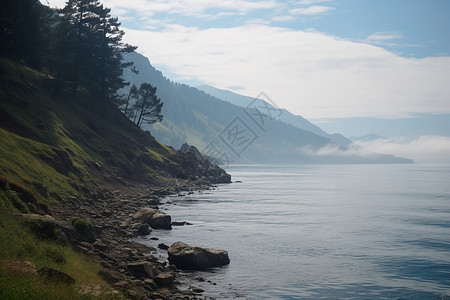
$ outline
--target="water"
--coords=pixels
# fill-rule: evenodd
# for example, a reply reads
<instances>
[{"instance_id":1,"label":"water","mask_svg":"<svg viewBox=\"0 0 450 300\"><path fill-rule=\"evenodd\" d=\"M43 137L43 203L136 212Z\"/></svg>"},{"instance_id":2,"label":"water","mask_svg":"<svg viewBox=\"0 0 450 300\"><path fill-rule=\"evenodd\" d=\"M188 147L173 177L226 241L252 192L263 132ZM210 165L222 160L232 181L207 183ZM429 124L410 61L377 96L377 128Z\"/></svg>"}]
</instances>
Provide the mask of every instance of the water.
<instances>
[{"instance_id":1,"label":"water","mask_svg":"<svg viewBox=\"0 0 450 300\"><path fill-rule=\"evenodd\" d=\"M174 221L187 221L195 225L176 227L170 231L157 230L150 236L157 236L161 239L155 242L143 237L140 241L155 247L162 242L169 244L179 241L202 246L228 250L231 261L231 265L196 274L214 282L194 283L206 290L205 294L216 298L269 299L450 299L450 166L406 165L301 165L281 166L249 165L229 167L228 171L234 178L243 182L219 186L217 191L168 198L173 204L165 206Z\"/></svg>"}]
</instances>

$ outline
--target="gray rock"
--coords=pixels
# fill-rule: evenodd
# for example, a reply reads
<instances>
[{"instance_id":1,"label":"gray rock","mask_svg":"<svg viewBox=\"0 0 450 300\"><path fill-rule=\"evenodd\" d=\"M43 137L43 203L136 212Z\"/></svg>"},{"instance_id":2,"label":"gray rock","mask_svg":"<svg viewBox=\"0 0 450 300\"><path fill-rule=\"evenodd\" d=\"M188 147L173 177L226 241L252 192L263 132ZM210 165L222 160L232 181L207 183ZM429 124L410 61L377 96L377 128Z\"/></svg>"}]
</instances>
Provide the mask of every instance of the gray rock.
<instances>
[{"instance_id":1,"label":"gray rock","mask_svg":"<svg viewBox=\"0 0 450 300\"><path fill-rule=\"evenodd\" d=\"M165 213L155 209L149 208L143 208L135 214L134 213L133 219L135 220L139 220L144 223L146 223L155 229L171 229L172 225L171 224L171 216Z\"/></svg>"},{"instance_id":2,"label":"gray rock","mask_svg":"<svg viewBox=\"0 0 450 300\"><path fill-rule=\"evenodd\" d=\"M151 229L150 229L148 224L141 224L137 230L137 234L140 235L147 235L151 233Z\"/></svg>"},{"instance_id":3,"label":"gray rock","mask_svg":"<svg viewBox=\"0 0 450 300\"><path fill-rule=\"evenodd\" d=\"M135 276L138 277L153 278L154 274L153 269L151 264L145 261L137 261L139 262L135 262L127 264L127 268L130 273Z\"/></svg>"},{"instance_id":4,"label":"gray rock","mask_svg":"<svg viewBox=\"0 0 450 300\"><path fill-rule=\"evenodd\" d=\"M169 272L166 272L159 274L155 277L154 278L155 283L159 286L165 286L170 284L175 280L175 276L173 273Z\"/></svg>"},{"instance_id":5,"label":"gray rock","mask_svg":"<svg viewBox=\"0 0 450 300\"><path fill-rule=\"evenodd\" d=\"M159 245L158 243L158 248L164 250L166 250L170 247L166 245L167 244L161 243Z\"/></svg>"},{"instance_id":6,"label":"gray rock","mask_svg":"<svg viewBox=\"0 0 450 300\"><path fill-rule=\"evenodd\" d=\"M201 270L209 268L222 266L227 265L231 262L228 256L228 252L224 250L219 250L199 247L197 246L191 246L186 244L182 242L175 242L169 247L168 251L169 259L168 257L170 263L173 264L180 269L189 270Z\"/></svg>"}]
</instances>

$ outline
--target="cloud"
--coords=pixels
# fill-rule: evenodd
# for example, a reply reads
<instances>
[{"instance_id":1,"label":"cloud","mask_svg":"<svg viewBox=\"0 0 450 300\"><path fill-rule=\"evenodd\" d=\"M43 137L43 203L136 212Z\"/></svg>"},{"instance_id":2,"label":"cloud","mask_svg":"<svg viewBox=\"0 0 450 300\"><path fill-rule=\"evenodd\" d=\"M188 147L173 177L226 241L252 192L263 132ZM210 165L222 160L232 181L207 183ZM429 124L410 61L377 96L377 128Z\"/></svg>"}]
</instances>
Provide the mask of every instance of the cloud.
<instances>
[{"instance_id":1,"label":"cloud","mask_svg":"<svg viewBox=\"0 0 450 300\"><path fill-rule=\"evenodd\" d=\"M419 47L419 45L415 44L407 44L395 42L393 41L398 40L404 38L402 33L397 31L398 32L376 32L368 36L364 41L366 43L382 46L395 47L393 46L414 47Z\"/></svg>"},{"instance_id":2,"label":"cloud","mask_svg":"<svg viewBox=\"0 0 450 300\"><path fill-rule=\"evenodd\" d=\"M365 150L369 150L378 153L392 154L397 156L410 158L419 163L450 163L450 137L442 136L422 136L419 138L409 142L404 142L393 139L380 139L364 142L358 141L357 144Z\"/></svg>"},{"instance_id":3,"label":"cloud","mask_svg":"<svg viewBox=\"0 0 450 300\"><path fill-rule=\"evenodd\" d=\"M296 3L296 4L303 5L310 5L314 4L327 2L331 2L333 0L302 0L297 2Z\"/></svg>"},{"instance_id":4,"label":"cloud","mask_svg":"<svg viewBox=\"0 0 450 300\"><path fill-rule=\"evenodd\" d=\"M299 152L309 155L344 157L352 157L356 155L362 157L371 158L375 158L380 154L387 154L410 159L417 163L433 163L446 164L450 163L450 137L440 136L423 136L410 142L405 142L393 139L379 139L365 142L359 141L352 145L348 149L343 150L338 146L329 144L317 150L307 146L298 149Z\"/></svg>"},{"instance_id":5,"label":"cloud","mask_svg":"<svg viewBox=\"0 0 450 300\"><path fill-rule=\"evenodd\" d=\"M135 13L139 15L152 16L163 13L168 14L176 14L185 16L202 18L206 17L211 18L211 17L215 18L227 15L231 12L236 12L240 14L245 14L254 10L267 10L279 7L281 5L276 1L258 1L236 0L219 1L199 0L136 0L125 2L121 0L103 0L105 5L112 8L112 11L127 9L131 13ZM209 13L210 10L218 10L221 12L217 14Z\"/></svg>"},{"instance_id":6,"label":"cloud","mask_svg":"<svg viewBox=\"0 0 450 300\"><path fill-rule=\"evenodd\" d=\"M276 16L272 18L272 21L277 22L287 22L292 21L296 19L296 17L289 15L279 15L281 16Z\"/></svg>"},{"instance_id":7,"label":"cloud","mask_svg":"<svg viewBox=\"0 0 450 300\"><path fill-rule=\"evenodd\" d=\"M309 6L311 7L303 8L298 8L289 10L290 13L296 15L309 15L309 16L321 14L323 13L334 9L333 7L319 6Z\"/></svg>"},{"instance_id":8,"label":"cloud","mask_svg":"<svg viewBox=\"0 0 450 300\"><path fill-rule=\"evenodd\" d=\"M376 32L367 37L365 41L370 42L376 43L381 41L381 42L403 38L403 36L401 32Z\"/></svg>"},{"instance_id":9,"label":"cloud","mask_svg":"<svg viewBox=\"0 0 450 300\"><path fill-rule=\"evenodd\" d=\"M221 88L238 85L245 88L240 93L250 96L257 96L262 90L281 107L285 107L292 112L313 119L355 117L377 117L388 118L411 117L419 113L430 114L450 113L450 86L447 81L450 76L450 57L410 58L403 58L374 45L348 41L314 31L303 31L257 24L228 28L201 29L176 25L168 26L162 31L152 31L126 30L125 41L139 46L139 51L150 58L153 64L164 66L170 73L193 77L205 83Z\"/></svg>"}]
</instances>

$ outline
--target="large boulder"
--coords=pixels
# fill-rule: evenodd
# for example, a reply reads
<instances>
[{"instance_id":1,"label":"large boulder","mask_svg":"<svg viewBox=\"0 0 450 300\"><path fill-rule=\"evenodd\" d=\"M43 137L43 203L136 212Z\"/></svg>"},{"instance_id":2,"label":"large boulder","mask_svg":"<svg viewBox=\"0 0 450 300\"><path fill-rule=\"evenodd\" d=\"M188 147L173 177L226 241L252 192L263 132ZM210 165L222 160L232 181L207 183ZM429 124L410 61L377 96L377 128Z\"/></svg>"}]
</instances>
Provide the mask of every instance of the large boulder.
<instances>
[{"instance_id":1,"label":"large boulder","mask_svg":"<svg viewBox=\"0 0 450 300\"><path fill-rule=\"evenodd\" d=\"M182 242L175 242L169 247L168 252L169 257L168 258L170 263L173 264L180 269L187 270L201 270L209 268L222 266L227 265L231 262L228 256L228 252L224 250L219 250L199 247L197 246L191 246L186 244Z\"/></svg>"},{"instance_id":2,"label":"large boulder","mask_svg":"<svg viewBox=\"0 0 450 300\"><path fill-rule=\"evenodd\" d=\"M171 216L161 211L155 209L149 208L143 208L134 215L133 218L134 220L138 220L151 226L152 228L157 229L171 229L172 225L171 220Z\"/></svg>"}]
</instances>

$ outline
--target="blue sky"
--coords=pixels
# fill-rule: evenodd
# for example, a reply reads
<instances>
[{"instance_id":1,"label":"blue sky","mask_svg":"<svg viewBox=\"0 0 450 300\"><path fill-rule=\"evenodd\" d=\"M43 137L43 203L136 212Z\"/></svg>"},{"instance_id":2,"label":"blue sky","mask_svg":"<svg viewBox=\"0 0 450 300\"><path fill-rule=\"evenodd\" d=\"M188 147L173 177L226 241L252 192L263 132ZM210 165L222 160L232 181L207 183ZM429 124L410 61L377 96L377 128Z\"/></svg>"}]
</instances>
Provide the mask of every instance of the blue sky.
<instances>
[{"instance_id":1,"label":"blue sky","mask_svg":"<svg viewBox=\"0 0 450 300\"><path fill-rule=\"evenodd\" d=\"M227 28L239 26L252 22L268 24L290 28L297 30L314 30L345 39L370 43L377 45L406 57L446 56L450 54L450 0L375 0L337 0L335 1L278 1L279 5L270 1L255 1L255 3L262 3L258 9L240 11L236 8L214 7L208 7L200 11L189 13L182 10L165 10L152 16L153 21L160 20L161 22L151 24L154 30L163 30L167 24L175 24L202 29L215 28ZM139 13L129 13L123 21L124 26L135 29L147 29L148 24L139 21Z\"/></svg>"},{"instance_id":2,"label":"blue sky","mask_svg":"<svg viewBox=\"0 0 450 300\"><path fill-rule=\"evenodd\" d=\"M450 157L450 129L448 120L450 113L450 0L294 0L290 1L270 0L257 1L247 0L224 0L220 1L198 0L103 0L104 5L112 9L112 14L118 16L126 33L124 40L138 47L138 51L148 57L152 64L172 80L194 86L205 84L222 89L228 89L247 96L255 96L264 91L277 105L311 120L330 132L341 132L348 136L362 135L371 132L393 138L409 137L432 146L433 139L428 136L448 136L449 140L436 139L444 156ZM63 6L63 0L48 0L51 6Z\"/></svg>"}]
</instances>

